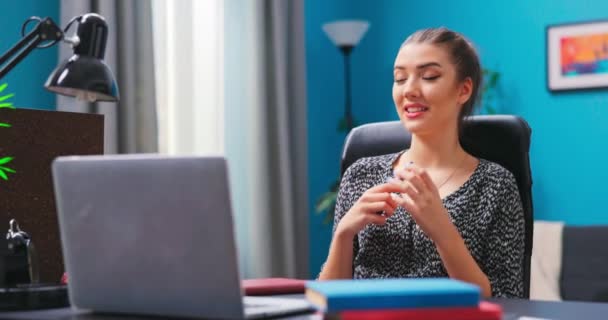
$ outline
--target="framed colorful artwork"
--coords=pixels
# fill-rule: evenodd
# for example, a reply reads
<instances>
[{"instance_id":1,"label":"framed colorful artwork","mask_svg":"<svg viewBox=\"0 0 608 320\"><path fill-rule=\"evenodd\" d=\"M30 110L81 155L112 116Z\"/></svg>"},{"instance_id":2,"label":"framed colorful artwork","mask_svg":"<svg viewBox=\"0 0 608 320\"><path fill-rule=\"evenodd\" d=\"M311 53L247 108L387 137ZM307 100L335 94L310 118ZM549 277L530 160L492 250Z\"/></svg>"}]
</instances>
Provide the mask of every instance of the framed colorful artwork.
<instances>
[{"instance_id":1,"label":"framed colorful artwork","mask_svg":"<svg viewBox=\"0 0 608 320\"><path fill-rule=\"evenodd\" d=\"M554 25L546 27L547 70L547 84L550 91L576 90L608 87L608 21L595 21L583 23Z\"/></svg>"}]
</instances>

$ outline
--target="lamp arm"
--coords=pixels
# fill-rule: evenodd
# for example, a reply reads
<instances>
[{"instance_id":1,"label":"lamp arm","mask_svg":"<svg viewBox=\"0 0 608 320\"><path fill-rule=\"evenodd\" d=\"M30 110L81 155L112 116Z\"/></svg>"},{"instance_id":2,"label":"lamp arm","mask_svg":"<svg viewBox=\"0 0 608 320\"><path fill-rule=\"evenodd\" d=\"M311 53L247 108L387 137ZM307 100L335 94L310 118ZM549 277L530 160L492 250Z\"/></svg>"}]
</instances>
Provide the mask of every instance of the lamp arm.
<instances>
[{"instance_id":1,"label":"lamp arm","mask_svg":"<svg viewBox=\"0 0 608 320\"><path fill-rule=\"evenodd\" d=\"M49 45L49 46L54 44L63 38L64 34L60 28L54 23L52 19L47 17L43 19L26 35L10 49L0 57L0 64L2 67L0 70L0 80L9 72L34 49L43 41L55 41ZM11 61L7 61L12 57Z\"/></svg>"}]
</instances>

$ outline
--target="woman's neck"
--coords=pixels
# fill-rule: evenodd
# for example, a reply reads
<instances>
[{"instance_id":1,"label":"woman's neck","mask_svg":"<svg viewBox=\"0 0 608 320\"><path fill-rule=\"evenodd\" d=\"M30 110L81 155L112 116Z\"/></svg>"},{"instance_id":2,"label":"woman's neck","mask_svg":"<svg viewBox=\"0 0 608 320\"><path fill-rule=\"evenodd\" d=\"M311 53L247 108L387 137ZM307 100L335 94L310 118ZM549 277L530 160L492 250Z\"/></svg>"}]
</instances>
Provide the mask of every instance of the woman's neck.
<instances>
[{"instance_id":1,"label":"woman's neck","mask_svg":"<svg viewBox=\"0 0 608 320\"><path fill-rule=\"evenodd\" d=\"M410 148L406 152L404 159L406 163L411 161L415 163L419 166L427 169L453 167L461 162L466 153L461 146L457 134L451 133L447 130L442 133L431 135L420 136L413 134Z\"/></svg>"}]
</instances>

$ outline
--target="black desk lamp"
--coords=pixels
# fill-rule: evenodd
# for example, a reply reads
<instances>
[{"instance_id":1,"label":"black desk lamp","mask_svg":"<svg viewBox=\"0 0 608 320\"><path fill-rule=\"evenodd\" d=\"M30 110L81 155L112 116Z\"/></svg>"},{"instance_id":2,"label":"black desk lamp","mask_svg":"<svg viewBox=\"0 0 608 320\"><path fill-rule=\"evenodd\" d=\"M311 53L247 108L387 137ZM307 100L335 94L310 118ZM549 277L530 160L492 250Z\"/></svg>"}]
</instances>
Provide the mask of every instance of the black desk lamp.
<instances>
[{"instance_id":1,"label":"black desk lamp","mask_svg":"<svg viewBox=\"0 0 608 320\"><path fill-rule=\"evenodd\" d=\"M47 48L62 40L72 44L74 55L64 61L51 73L45 85L48 90L60 94L90 101L118 101L119 93L116 81L111 71L103 60L104 56L108 32L107 24L102 16L94 13L90 13L75 17L71 20L63 31L57 26L51 18L44 18L32 17L25 21L22 27L23 38L15 45L0 57L0 62L3 66L0 70L0 80L35 48ZM76 37L65 37L65 33L75 21L79 23ZM26 26L33 21L38 21L35 27L27 34L23 36Z\"/></svg>"},{"instance_id":2,"label":"black desk lamp","mask_svg":"<svg viewBox=\"0 0 608 320\"><path fill-rule=\"evenodd\" d=\"M89 101L119 101L119 91L113 74L103 60L108 33L108 28L104 18L96 13L89 13L73 18L63 31L49 18L32 17L25 21L21 31L23 38L0 57L0 80L9 72L35 48L48 48L62 40L72 44L74 55L61 63L51 74L45 83L45 87L52 92ZM31 309L68 306L67 290L64 285L37 284L36 258L34 248L29 235L19 229L17 222L13 220L10 225L5 244L0 242L0 310ZM75 37L66 37L65 34L74 22L79 23ZM30 33L24 34L28 23L38 21ZM0 234L3 228L0 224Z\"/></svg>"}]
</instances>

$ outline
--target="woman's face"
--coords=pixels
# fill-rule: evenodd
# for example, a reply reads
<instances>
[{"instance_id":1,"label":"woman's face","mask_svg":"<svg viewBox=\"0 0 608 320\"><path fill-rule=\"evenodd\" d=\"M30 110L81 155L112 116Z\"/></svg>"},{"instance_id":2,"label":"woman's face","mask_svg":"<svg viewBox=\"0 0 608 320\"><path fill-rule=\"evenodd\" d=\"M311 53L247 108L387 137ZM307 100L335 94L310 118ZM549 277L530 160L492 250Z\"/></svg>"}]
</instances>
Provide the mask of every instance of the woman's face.
<instances>
[{"instance_id":1,"label":"woman's face","mask_svg":"<svg viewBox=\"0 0 608 320\"><path fill-rule=\"evenodd\" d=\"M431 44L410 43L401 48L395 60L394 69L393 97L398 115L408 131L420 135L425 135L457 127L459 113L463 104L467 101L471 94L472 82L470 78L466 78L465 81L458 81L455 66L451 61L445 49L439 46Z\"/></svg>"}]
</instances>

